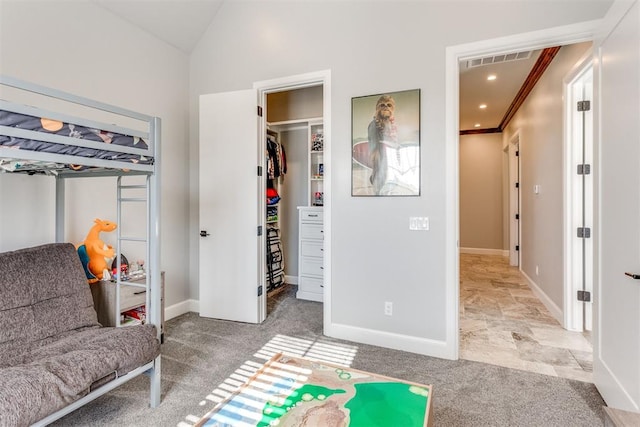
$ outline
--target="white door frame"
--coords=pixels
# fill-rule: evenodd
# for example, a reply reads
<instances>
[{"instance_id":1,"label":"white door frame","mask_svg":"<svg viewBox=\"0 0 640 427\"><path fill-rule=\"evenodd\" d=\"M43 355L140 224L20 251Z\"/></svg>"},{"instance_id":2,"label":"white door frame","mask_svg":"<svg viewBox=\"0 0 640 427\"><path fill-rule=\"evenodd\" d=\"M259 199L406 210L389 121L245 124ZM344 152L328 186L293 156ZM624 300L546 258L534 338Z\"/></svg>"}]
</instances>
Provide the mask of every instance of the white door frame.
<instances>
[{"instance_id":1,"label":"white door frame","mask_svg":"<svg viewBox=\"0 0 640 427\"><path fill-rule=\"evenodd\" d=\"M516 250L516 245L520 246L520 219L516 219L516 215L521 212L520 196L519 198L520 188L515 186L517 182L519 186L521 176L520 169L519 144L520 142L520 130L518 129L511 138L508 145L509 161L509 186L510 188L508 193L509 201L510 228L509 229L509 261L511 266L520 266L520 250Z\"/></svg>"},{"instance_id":2,"label":"white door frame","mask_svg":"<svg viewBox=\"0 0 640 427\"><path fill-rule=\"evenodd\" d=\"M325 331L331 323L331 280L332 276L331 263L331 231L332 227L331 214L332 207L331 186L331 69L321 71L256 82L252 85L258 92L259 104L265 106L265 111L260 121L259 135L261 135L259 142L260 147L263 153L266 146L266 95L271 93L322 85L323 89L324 169L324 206L323 210L324 246L324 276L323 317ZM266 265L266 254L262 250L261 265ZM265 215L261 215L261 225L265 230ZM266 298L264 298L263 309L266 314ZM266 245L263 232L262 248ZM265 201L263 196L261 203L263 210ZM263 175L262 188L266 185Z\"/></svg>"},{"instance_id":3,"label":"white door frame","mask_svg":"<svg viewBox=\"0 0 640 427\"><path fill-rule=\"evenodd\" d=\"M445 120L446 140L446 204L445 208L446 226L445 273L446 283L446 352L451 359L458 359L459 349L459 262L458 258L459 244L459 85L460 61L507 52L529 50L588 41L593 41L601 25L601 20L593 20L564 26L465 44L447 47L446 52Z\"/></svg>"},{"instance_id":4,"label":"white door frame","mask_svg":"<svg viewBox=\"0 0 640 427\"><path fill-rule=\"evenodd\" d=\"M578 156L578 148L581 153L582 139L582 122L581 113L577 112L577 100L583 100L583 88L582 79L592 70L593 58L593 50L589 49L576 64L563 80L564 118L564 141L563 145L564 157L564 269L564 326L567 330L582 332L584 328L583 316L592 314L589 309L585 314L585 303L577 301L577 291L583 288L578 278L582 276L583 262L582 247L583 239L577 237L577 227L582 225L582 205L581 176L577 174L576 166L582 162L582 155ZM593 291L593 238L583 242L587 244L585 258L586 268L584 272L586 279L586 290ZM586 188L585 199L585 219L587 226L593 228L593 181ZM586 127L586 162L592 165L593 153L593 127L590 120ZM586 317L588 330L591 318ZM593 180L593 173L588 176ZM586 119L592 119L592 114ZM589 100L593 101L592 95Z\"/></svg>"}]
</instances>

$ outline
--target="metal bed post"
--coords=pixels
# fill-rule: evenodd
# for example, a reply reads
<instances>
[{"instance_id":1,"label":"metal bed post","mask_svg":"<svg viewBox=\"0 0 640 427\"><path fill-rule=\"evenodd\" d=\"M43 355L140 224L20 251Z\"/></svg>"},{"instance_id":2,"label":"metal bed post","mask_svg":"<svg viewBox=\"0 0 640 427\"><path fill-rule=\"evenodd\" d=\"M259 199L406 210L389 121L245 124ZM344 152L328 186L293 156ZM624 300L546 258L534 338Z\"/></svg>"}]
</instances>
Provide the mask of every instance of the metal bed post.
<instances>
[{"instance_id":1,"label":"metal bed post","mask_svg":"<svg viewBox=\"0 0 640 427\"><path fill-rule=\"evenodd\" d=\"M55 190L56 194L55 209L55 239L56 243L63 243L65 240L64 226L65 224L65 182L64 178L60 176L56 176L55 183L56 188Z\"/></svg>"},{"instance_id":2,"label":"metal bed post","mask_svg":"<svg viewBox=\"0 0 640 427\"><path fill-rule=\"evenodd\" d=\"M161 293L160 252L160 222L159 218L160 208L160 166L161 162L159 146L160 138L160 127L161 123L159 118L154 117L150 124L150 135L153 135L154 169L154 173L148 177L149 182L148 189L149 194L148 198L150 210L148 224L148 236L149 240L147 246L149 252L148 256L149 266L147 273L150 275L151 283L149 315L150 321L157 329L158 339L161 339L162 316ZM161 400L161 358L159 355L154 361L154 366L150 373L150 407L157 407Z\"/></svg>"},{"instance_id":3,"label":"metal bed post","mask_svg":"<svg viewBox=\"0 0 640 427\"><path fill-rule=\"evenodd\" d=\"M122 196L121 191L121 182L122 176L118 176L116 185L117 189L117 213L116 222L117 226L116 233L116 280L115 284L116 288L116 327L121 327L121 315L120 311L121 303L121 289L122 271L121 266L122 260L121 253L122 249L121 244L121 233L122 229L121 216L121 200Z\"/></svg>"}]
</instances>

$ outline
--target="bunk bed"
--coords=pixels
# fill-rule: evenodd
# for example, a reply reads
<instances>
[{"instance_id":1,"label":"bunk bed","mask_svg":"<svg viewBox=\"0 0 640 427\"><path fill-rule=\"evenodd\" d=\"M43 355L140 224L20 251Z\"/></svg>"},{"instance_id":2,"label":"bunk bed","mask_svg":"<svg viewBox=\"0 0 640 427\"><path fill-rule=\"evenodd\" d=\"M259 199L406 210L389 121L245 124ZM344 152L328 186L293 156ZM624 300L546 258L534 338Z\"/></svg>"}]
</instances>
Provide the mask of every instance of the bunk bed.
<instances>
[{"instance_id":1,"label":"bunk bed","mask_svg":"<svg viewBox=\"0 0 640 427\"><path fill-rule=\"evenodd\" d=\"M122 203L146 201L147 225L144 238L123 236L118 226L116 249L117 271L121 271L122 243L128 240L140 241L146 245L146 278L141 285L146 293L146 322L155 325L159 341L161 332L161 287L159 225L160 189L160 119L53 89L0 75L0 89L12 92L23 92L30 96L35 95L49 101L47 105L59 104L71 106L66 111L93 110L93 117L119 117L126 127L87 118L87 113L81 117L60 111L53 111L0 99L0 173L45 174L55 179L55 238L57 243L64 243L65 181L79 177L115 177L117 181L118 225L121 220ZM46 425L142 373L150 375L150 407L157 407L160 402L160 355L151 361L90 391L86 395L34 424ZM144 176L142 185L125 185L121 178L130 176ZM125 197L125 193L135 187L147 195L142 198ZM116 311L120 306L121 273L116 278ZM121 326L119 313L117 326Z\"/></svg>"}]
</instances>

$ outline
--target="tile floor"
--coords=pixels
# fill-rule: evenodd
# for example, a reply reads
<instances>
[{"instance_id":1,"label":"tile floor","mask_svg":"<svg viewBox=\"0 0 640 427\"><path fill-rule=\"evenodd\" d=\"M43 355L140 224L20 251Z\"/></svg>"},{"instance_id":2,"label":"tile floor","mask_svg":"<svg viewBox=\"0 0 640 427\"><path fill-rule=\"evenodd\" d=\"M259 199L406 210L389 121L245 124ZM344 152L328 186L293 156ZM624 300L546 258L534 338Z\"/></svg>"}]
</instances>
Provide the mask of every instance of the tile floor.
<instances>
[{"instance_id":1,"label":"tile floor","mask_svg":"<svg viewBox=\"0 0 640 427\"><path fill-rule=\"evenodd\" d=\"M527 285L527 281L516 267L509 266L507 257L483 255L460 254L460 358L554 376L588 382L592 382L592 347L587 334L567 331L561 326Z\"/></svg>"}]
</instances>

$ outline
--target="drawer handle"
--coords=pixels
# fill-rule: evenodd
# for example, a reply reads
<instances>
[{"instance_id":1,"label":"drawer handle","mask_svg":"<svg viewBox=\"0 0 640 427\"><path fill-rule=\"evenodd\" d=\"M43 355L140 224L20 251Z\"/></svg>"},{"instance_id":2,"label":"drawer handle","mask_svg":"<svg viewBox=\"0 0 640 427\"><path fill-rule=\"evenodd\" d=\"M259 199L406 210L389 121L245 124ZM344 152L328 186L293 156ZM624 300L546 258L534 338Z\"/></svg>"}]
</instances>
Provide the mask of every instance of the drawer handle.
<instances>
[{"instance_id":1,"label":"drawer handle","mask_svg":"<svg viewBox=\"0 0 640 427\"><path fill-rule=\"evenodd\" d=\"M318 217L318 214L308 214L309 217Z\"/></svg>"}]
</instances>

